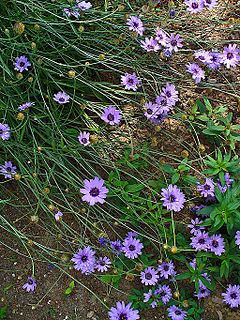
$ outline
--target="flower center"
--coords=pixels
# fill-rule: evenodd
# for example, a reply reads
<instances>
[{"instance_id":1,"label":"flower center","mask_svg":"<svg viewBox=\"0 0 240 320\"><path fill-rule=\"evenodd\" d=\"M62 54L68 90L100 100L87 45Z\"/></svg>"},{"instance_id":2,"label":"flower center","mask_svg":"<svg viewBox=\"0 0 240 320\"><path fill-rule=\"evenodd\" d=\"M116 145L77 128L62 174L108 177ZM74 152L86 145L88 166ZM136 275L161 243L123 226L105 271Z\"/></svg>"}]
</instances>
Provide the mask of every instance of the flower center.
<instances>
[{"instance_id":1,"label":"flower center","mask_svg":"<svg viewBox=\"0 0 240 320\"><path fill-rule=\"evenodd\" d=\"M152 274L149 272L145 274L145 278L148 280L152 279Z\"/></svg>"},{"instance_id":2,"label":"flower center","mask_svg":"<svg viewBox=\"0 0 240 320\"><path fill-rule=\"evenodd\" d=\"M130 78L129 77L128 82L129 84L133 84L134 83L134 79Z\"/></svg>"},{"instance_id":3,"label":"flower center","mask_svg":"<svg viewBox=\"0 0 240 320\"><path fill-rule=\"evenodd\" d=\"M153 110L149 108L148 110L147 108L147 113L150 114L154 113L153 112Z\"/></svg>"},{"instance_id":4,"label":"flower center","mask_svg":"<svg viewBox=\"0 0 240 320\"><path fill-rule=\"evenodd\" d=\"M200 240L199 238L199 244L205 244L205 239L201 238Z\"/></svg>"},{"instance_id":5,"label":"flower center","mask_svg":"<svg viewBox=\"0 0 240 320\"><path fill-rule=\"evenodd\" d=\"M192 5L192 6L193 9L197 9L198 7L198 5L195 1Z\"/></svg>"},{"instance_id":6,"label":"flower center","mask_svg":"<svg viewBox=\"0 0 240 320\"><path fill-rule=\"evenodd\" d=\"M108 114L107 118L109 121L113 121L114 119L114 115L112 114Z\"/></svg>"},{"instance_id":7,"label":"flower center","mask_svg":"<svg viewBox=\"0 0 240 320\"><path fill-rule=\"evenodd\" d=\"M7 167L6 170L7 172L11 172L12 170L12 168L11 167Z\"/></svg>"},{"instance_id":8,"label":"flower center","mask_svg":"<svg viewBox=\"0 0 240 320\"><path fill-rule=\"evenodd\" d=\"M60 97L59 100L60 102L64 102L66 100L62 97Z\"/></svg>"},{"instance_id":9,"label":"flower center","mask_svg":"<svg viewBox=\"0 0 240 320\"><path fill-rule=\"evenodd\" d=\"M181 311L180 310L176 310L175 313L177 315L181 315Z\"/></svg>"},{"instance_id":10,"label":"flower center","mask_svg":"<svg viewBox=\"0 0 240 320\"><path fill-rule=\"evenodd\" d=\"M134 245L130 245L129 248L130 251L134 251L136 249Z\"/></svg>"},{"instance_id":11,"label":"flower center","mask_svg":"<svg viewBox=\"0 0 240 320\"><path fill-rule=\"evenodd\" d=\"M170 266L166 265L163 267L164 271L169 271L169 267Z\"/></svg>"},{"instance_id":12,"label":"flower center","mask_svg":"<svg viewBox=\"0 0 240 320\"><path fill-rule=\"evenodd\" d=\"M230 293L230 296L232 299L236 299L237 298L237 294L236 293L232 293L231 295Z\"/></svg>"},{"instance_id":13,"label":"flower center","mask_svg":"<svg viewBox=\"0 0 240 320\"><path fill-rule=\"evenodd\" d=\"M204 190L210 190L211 187L210 186L206 184L204 187Z\"/></svg>"},{"instance_id":14,"label":"flower center","mask_svg":"<svg viewBox=\"0 0 240 320\"><path fill-rule=\"evenodd\" d=\"M128 320L128 318L126 314L125 313L121 313L119 316L119 320Z\"/></svg>"},{"instance_id":15,"label":"flower center","mask_svg":"<svg viewBox=\"0 0 240 320\"><path fill-rule=\"evenodd\" d=\"M228 59L232 59L233 57L233 53L228 53L227 56Z\"/></svg>"},{"instance_id":16,"label":"flower center","mask_svg":"<svg viewBox=\"0 0 240 320\"><path fill-rule=\"evenodd\" d=\"M168 91L165 93L168 98L170 98L171 97L171 93L172 92Z\"/></svg>"},{"instance_id":17,"label":"flower center","mask_svg":"<svg viewBox=\"0 0 240 320\"><path fill-rule=\"evenodd\" d=\"M82 262L86 262L88 260L87 256L82 256L82 259L81 257Z\"/></svg>"},{"instance_id":18,"label":"flower center","mask_svg":"<svg viewBox=\"0 0 240 320\"><path fill-rule=\"evenodd\" d=\"M174 195L170 195L169 198L170 202L175 202L176 198Z\"/></svg>"},{"instance_id":19,"label":"flower center","mask_svg":"<svg viewBox=\"0 0 240 320\"><path fill-rule=\"evenodd\" d=\"M91 196L94 197L98 196L99 194L100 193L98 188L96 187L94 188L92 188L89 193L90 193Z\"/></svg>"},{"instance_id":20,"label":"flower center","mask_svg":"<svg viewBox=\"0 0 240 320\"><path fill-rule=\"evenodd\" d=\"M172 40L171 43L171 45L174 46L172 47L177 46L177 41L176 40Z\"/></svg>"},{"instance_id":21,"label":"flower center","mask_svg":"<svg viewBox=\"0 0 240 320\"><path fill-rule=\"evenodd\" d=\"M86 144L87 142L87 138L82 138L81 140L83 144Z\"/></svg>"},{"instance_id":22,"label":"flower center","mask_svg":"<svg viewBox=\"0 0 240 320\"><path fill-rule=\"evenodd\" d=\"M29 285L32 285L33 284L33 280L31 279L29 279L28 282Z\"/></svg>"},{"instance_id":23,"label":"flower center","mask_svg":"<svg viewBox=\"0 0 240 320\"><path fill-rule=\"evenodd\" d=\"M19 66L20 64L20 67L22 67L26 64L24 62L20 62Z\"/></svg>"},{"instance_id":24,"label":"flower center","mask_svg":"<svg viewBox=\"0 0 240 320\"><path fill-rule=\"evenodd\" d=\"M219 244L217 240L213 240L212 242L212 246L215 248L216 248L220 245Z\"/></svg>"}]
</instances>

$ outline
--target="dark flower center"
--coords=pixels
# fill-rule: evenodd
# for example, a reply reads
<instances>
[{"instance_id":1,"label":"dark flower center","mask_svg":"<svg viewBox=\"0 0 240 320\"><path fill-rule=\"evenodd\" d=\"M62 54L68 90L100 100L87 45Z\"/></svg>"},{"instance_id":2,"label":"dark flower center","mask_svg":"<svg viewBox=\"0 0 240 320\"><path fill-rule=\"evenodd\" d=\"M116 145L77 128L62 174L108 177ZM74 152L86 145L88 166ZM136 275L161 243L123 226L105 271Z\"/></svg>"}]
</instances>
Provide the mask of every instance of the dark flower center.
<instances>
[{"instance_id":1,"label":"dark flower center","mask_svg":"<svg viewBox=\"0 0 240 320\"><path fill-rule=\"evenodd\" d=\"M217 240L213 240L212 242L212 246L215 248L216 248L220 245L219 244Z\"/></svg>"},{"instance_id":2,"label":"dark flower center","mask_svg":"<svg viewBox=\"0 0 240 320\"><path fill-rule=\"evenodd\" d=\"M200 238L198 242L200 243L198 244L205 244L205 239L204 238Z\"/></svg>"},{"instance_id":3,"label":"dark flower center","mask_svg":"<svg viewBox=\"0 0 240 320\"><path fill-rule=\"evenodd\" d=\"M148 280L152 279L152 274L149 272L145 274L145 278Z\"/></svg>"},{"instance_id":4,"label":"dark flower center","mask_svg":"<svg viewBox=\"0 0 240 320\"><path fill-rule=\"evenodd\" d=\"M176 40L172 40L171 43L171 45L174 46L172 47L177 46L177 41Z\"/></svg>"},{"instance_id":5,"label":"dark flower center","mask_svg":"<svg viewBox=\"0 0 240 320\"><path fill-rule=\"evenodd\" d=\"M11 172L12 170L12 168L11 167L7 167L6 170L7 172Z\"/></svg>"},{"instance_id":6,"label":"dark flower center","mask_svg":"<svg viewBox=\"0 0 240 320\"><path fill-rule=\"evenodd\" d=\"M211 4L212 2L212 0L206 0L206 3Z\"/></svg>"},{"instance_id":7,"label":"dark flower center","mask_svg":"<svg viewBox=\"0 0 240 320\"><path fill-rule=\"evenodd\" d=\"M199 60L204 60L204 56L199 56L199 58L198 56Z\"/></svg>"},{"instance_id":8,"label":"dark flower center","mask_svg":"<svg viewBox=\"0 0 240 320\"><path fill-rule=\"evenodd\" d=\"M100 266L105 266L105 262L103 261L101 261L99 262Z\"/></svg>"},{"instance_id":9,"label":"dark flower center","mask_svg":"<svg viewBox=\"0 0 240 320\"><path fill-rule=\"evenodd\" d=\"M121 313L119 316L119 320L128 320L128 318L126 314L125 313Z\"/></svg>"},{"instance_id":10,"label":"dark flower center","mask_svg":"<svg viewBox=\"0 0 240 320\"><path fill-rule=\"evenodd\" d=\"M206 289L202 288L200 289L200 293L203 293L201 294L205 293Z\"/></svg>"},{"instance_id":11,"label":"dark flower center","mask_svg":"<svg viewBox=\"0 0 240 320\"><path fill-rule=\"evenodd\" d=\"M169 271L169 267L170 266L166 265L163 267L164 271Z\"/></svg>"},{"instance_id":12,"label":"dark flower center","mask_svg":"<svg viewBox=\"0 0 240 320\"><path fill-rule=\"evenodd\" d=\"M59 100L60 102L64 102L66 100L62 97L60 97Z\"/></svg>"},{"instance_id":13,"label":"dark flower center","mask_svg":"<svg viewBox=\"0 0 240 320\"><path fill-rule=\"evenodd\" d=\"M130 251L133 251L137 248L133 245L130 245L129 248Z\"/></svg>"},{"instance_id":14,"label":"dark flower center","mask_svg":"<svg viewBox=\"0 0 240 320\"><path fill-rule=\"evenodd\" d=\"M109 121L113 121L114 119L114 115L112 114L108 114L107 118Z\"/></svg>"},{"instance_id":15,"label":"dark flower center","mask_svg":"<svg viewBox=\"0 0 240 320\"><path fill-rule=\"evenodd\" d=\"M29 279L28 282L29 285L32 285L33 284L33 280L31 279Z\"/></svg>"},{"instance_id":16,"label":"dark flower center","mask_svg":"<svg viewBox=\"0 0 240 320\"><path fill-rule=\"evenodd\" d=\"M181 311L180 310L176 310L175 313L177 315L181 315Z\"/></svg>"},{"instance_id":17,"label":"dark flower center","mask_svg":"<svg viewBox=\"0 0 240 320\"><path fill-rule=\"evenodd\" d=\"M86 256L82 256L81 260L83 261L81 262L86 262L88 259L89 258L85 255Z\"/></svg>"},{"instance_id":18,"label":"dark flower center","mask_svg":"<svg viewBox=\"0 0 240 320\"><path fill-rule=\"evenodd\" d=\"M231 293L230 296L232 299L236 299L237 298L237 294L235 293Z\"/></svg>"},{"instance_id":19,"label":"dark flower center","mask_svg":"<svg viewBox=\"0 0 240 320\"><path fill-rule=\"evenodd\" d=\"M4 134L3 133L3 130L1 128L0 130L0 135Z\"/></svg>"},{"instance_id":20,"label":"dark flower center","mask_svg":"<svg viewBox=\"0 0 240 320\"><path fill-rule=\"evenodd\" d=\"M167 90L166 95L169 99L171 97L171 93L172 92L168 91Z\"/></svg>"},{"instance_id":21,"label":"dark flower center","mask_svg":"<svg viewBox=\"0 0 240 320\"><path fill-rule=\"evenodd\" d=\"M96 187L93 188L89 191L91 192L89 192L92 197L95 197L99 195L99 193L100 193L98 188Z\"/></svg>"},{"instance_id":22,"label":"dark flower center","mask_svg":"<svg viewBox=\"0 0 240 320\"><path fill-rule=\"evenodd\" d=\"M82 138L81 140L83 144L86 144L87 142L87 138Z\"/></svg>"},{"instance_id":23,"label":"dark flower center","mask_svg":"<svg viewBox=\"0 0 240 320\"><path fill-rule=\"evenodd\" d=\"M212 56L211 59L212 62L217 62L217 56Z\"/></svg>"},{"instance_id":24,"label":"dark flower center","mask_svg":"<svg viewBox=\"0 0 240 320\"><path fill-rule=\"evenodd\" d=\"M25 64L25 62L21 62L19 63L20 67L23 67Z\"/></svg>"},{"instance_id":25,"label":"dark flower center","mask_svg":"<svg viewBox=\"0 0 240 320\"><path fill-rule=\"evenodd\" d=\"M228 59L232 59L233 57L233 53L228 53L227 56Z\"/></svg>"},{"instance_id":26,"label":"dark flower center","mask_svg":"<svg viewBox=\"0 0 240 320\"><path fill-rule=\"evenodd\" d=\"M204 184L204 190L210 190L211 187L210 186L206 184L205 186Z\"/></svg>"},{"instance_id":27,"label":"dark flower center","mask_svg":"<svg viewBox=\"0 0 240 320\"><path fill-rule=\"evenodd\" d=\"M193 9L197 9L198 7L198 3L194 2L193 4L192 2L192 7Z\"/></svg>"},{"instance_id":28,"label":"dark flower center","mask_svg":"<svg viewBox=\"0 0 240 320\"><path fill-rule=\"evenodd\" d=\"M164 290L160 292L160 296L163 297L167 294L166 293Z\"/></svg>"},{"instance_id":29,"label":"dark flower center","mask_svg":"<svg viewBox=\"0 0 240 320\"><path fill-rule=\"evenodd\" d=\"M129 84L133 84L134 83L134 79L130 78L129 77L128 82Z\"/></svg>"},{"instance_id":30,"label":"dark flower center","mask_svg":"<svg viewBox=\"0 0 240 320\"><path fill-rule=\"evenodd\" d=\"M170 195L169 198L170 202L175 202L176 198L174 195Z\"/></svg>"},{"instance_id":31,"label":"dark flower center","mask_svg":"<svg viewBox=\"0 0 240 320\"><path fill-rule=\"evenodd\" d=\"M153 112L153 110L149 108L148 110L147 108L147 113L150 114L154 113Z\"/></svg>"},{"instance_id":32,"label":"dark flower center","mask_svg":"<svg viewBox=\"0 0 240 320\"><path fill-rule=\"evenodd\" d=\"M138 28L139 27L139 23L137 22L133 22L133 27Z\"/></svg>"}]
</instances>

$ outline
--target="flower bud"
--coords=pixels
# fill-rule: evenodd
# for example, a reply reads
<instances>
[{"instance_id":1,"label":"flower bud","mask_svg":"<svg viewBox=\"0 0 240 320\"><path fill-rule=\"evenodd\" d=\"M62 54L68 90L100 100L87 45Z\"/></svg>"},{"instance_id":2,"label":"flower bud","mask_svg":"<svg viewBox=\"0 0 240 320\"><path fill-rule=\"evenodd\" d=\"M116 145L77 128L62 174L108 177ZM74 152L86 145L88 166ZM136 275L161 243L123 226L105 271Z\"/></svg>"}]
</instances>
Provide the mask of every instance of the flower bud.
<instances>
[{"instance_id":1,"label":"flower bud","mask_svg":"<svg viewBox=\"0 0 240 320\"><path fill-rule=\"evenodd\" d=\"M13 28L15 32L19 35L23 34L25 29L25 25L21 22L17 22L15 23Z\"/></svg>"}]
</instances>

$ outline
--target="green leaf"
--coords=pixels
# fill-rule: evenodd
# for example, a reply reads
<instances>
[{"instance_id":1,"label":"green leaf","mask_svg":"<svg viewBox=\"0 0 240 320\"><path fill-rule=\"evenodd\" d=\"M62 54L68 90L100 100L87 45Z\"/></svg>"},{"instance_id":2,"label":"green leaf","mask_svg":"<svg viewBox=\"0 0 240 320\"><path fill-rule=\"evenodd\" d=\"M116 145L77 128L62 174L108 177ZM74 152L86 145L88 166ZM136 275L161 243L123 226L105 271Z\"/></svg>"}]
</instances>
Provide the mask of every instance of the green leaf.
<instances>
[{"instance_id":1,"label":"green leaf","mask_svg":"<svg viewBox=\"0 0 240 320\"><path fill-rule=\"evenodd\" d=\"M140 184L129 184L131 185L128 185L125 187L125 191L128 192L133 193L138 192L144 189L145 187L144 185Z\"/></svg>"},{"instance_id":2,"label":"green leaf","mask_svg":"<svg viewBox=\"0 0 240 320\"><path fill-rule=\"evenodd\" d=\"M189 272L184 272L184 273L176 275L176 279L179 280L184 280L189 278L193 275Z\"/></svg>"},{"instance_id":3,"label":"green leaf","mask_svg":"<svg viewBox=\"0 0 240 320\"><path fill-rule=\"evenodd\" d=\"M64 291L65 296L66 295L70 295L72 293L73 289L69 287Z\"/></svg>"}]
</instances>

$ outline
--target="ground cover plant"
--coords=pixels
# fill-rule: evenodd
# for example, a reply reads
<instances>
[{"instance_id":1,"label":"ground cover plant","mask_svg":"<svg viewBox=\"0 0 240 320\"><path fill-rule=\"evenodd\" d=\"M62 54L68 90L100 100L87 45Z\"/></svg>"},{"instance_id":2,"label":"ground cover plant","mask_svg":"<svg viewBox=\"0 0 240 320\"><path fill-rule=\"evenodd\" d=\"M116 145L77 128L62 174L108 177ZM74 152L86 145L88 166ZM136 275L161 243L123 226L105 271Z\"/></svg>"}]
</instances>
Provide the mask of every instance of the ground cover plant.
<instances>
[{"instance_id":1,"label":"ground cover plant","mask_svg":"<svg viewBox=\"0 0 240 320\"><path fill-rule=\"evenodd\" d=\"M2 0L1 10L1 32L0 165L1 210L0 216L2 259L10 262L13 254L19 257L25 266L17 280L18 292L31 301L32 310L37 310L63 277L67 280L57 307L70 303L78 289L88 291L104 309L97 319L124 320L151 319L189 320L238 318L240 302L240 179L239 152L240 132L239 115L240 107L239 84L240 47L239 42L239 2L227 0L141 1L69 1L65 0L39 1ZM16 313L11 306L9 292L15 290L16 284L6 284L6 274L12 270L2 264L2 278L0 319L16 319ZM53 308L32 315L32 319L95 319L93 314L76 313L77 304L74 313L64 316ZM44 277L38 267L42 264L60 277L47 291ZM218 302L218 310L209 310L209 301ZM102 284L107 291L106 298L98 289ZM20 315L27 319L28 310L24 308ZM38 292L43 292L42 298L34 298Z\"/></svg>"}]
</instances>

